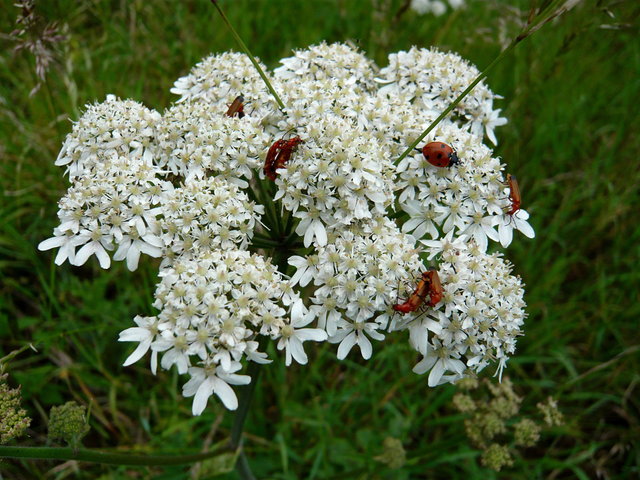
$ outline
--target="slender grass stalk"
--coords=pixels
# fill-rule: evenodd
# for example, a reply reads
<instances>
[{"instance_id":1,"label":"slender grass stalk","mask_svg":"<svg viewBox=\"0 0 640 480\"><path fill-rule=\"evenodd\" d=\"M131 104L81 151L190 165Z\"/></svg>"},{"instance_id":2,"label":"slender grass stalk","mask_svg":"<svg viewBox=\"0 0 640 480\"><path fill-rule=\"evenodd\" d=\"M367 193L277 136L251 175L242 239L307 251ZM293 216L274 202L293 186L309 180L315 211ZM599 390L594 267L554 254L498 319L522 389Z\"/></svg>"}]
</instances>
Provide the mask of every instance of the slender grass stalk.
<instances>
[{"instance_id":1,"label":"slender grass stalk","mask_svg":"<svg viewBox=\"0 0 640 480\"><path fill-rule=\"evenodd\" d=\"M202 453L179 455L139 455L124 453L113 453L90 449L74 449L70 447L34 447L0 446L0 458L20 458L50 460L72 460L103 464L122 465L146 465L150 466L187 464L208 459L222 454L234 452L229 447L225 447Z\"/></svg>"},{"instance_id":2,"label":"slender grass stalk","mask_svg":"<svg viewBox=\"0 0 640 480\"><path fill-rule=\"evenodd\" d=\"M229 21L217 2L217 0L211 0L211 2L216 8L220 14L223 20L242 49L247 55L265 83L268 89L278 104L281 110L285 110L285 106L268 79L266 75L253 55Z\"/></svg>"},{"instance_id":3,"label":"slender grass stalk","mask_svg":"<svg viewBox=\"0 0 640 480\"><path fill-rule=\"evenodd\" d=\"M550 0L536 15L532 9L529 17L528 22L519 35L514 38L510 43L474 80L432 123L427 128L415 141L410 144L407 148L394 163L397 165L410 153L414 150L417 146L449 113L468 95L479 82L486 78L490 70L497 64L523 40L538 30L545 24L567 11L582 0Z\"/></svg>"},{"instance_id":4,"label":"slender grass stalk","mask_svg":"<svg viewBox=\"0 0 640 480\"><path fill-rule=\"evenodd\" d=\"M32 343L28 343L17 349L8 353L8 354L1 358L0 359L0 373L3 373L4 368L5 364L9 362L18 355L30 348L35 351L37 351Z\"/></svg>"},{"instance_id":5,"label":"slender grass stalk","mask_svg":"<svg viewBox=\"0 0 640 480\"><path fill-rule=\"evenodd\" d=\"M502 51L475 79L449 106L431 123L423 133L413 141L394 163L397 165L410 153L414 150L421 141L447 116L472 90L475 86L487 76L489 71L507 55L517 44L520 40L514 39L509 45L509 46Z\"/></svg>"},{"instance_id":6,"label":"slender grass stalk","mask_svg":"<svg viewBox=\"0 0 640 480\"><path fill-rule=\"evenodd\" d=\"M243 480L256 480L256 478L253 474L251 470L247 458L242 450L239 455L237 465L237 469L239 474Z\"/></svg>"},{"instance_id":7,"label":"slender grass stalk","mask_svg":"<svg viewBox=\"0 0 640 480\"><path fill-rule=\"evenodd\" d=\"M47 77L43 82L45 86L44 90L45 96L47 100L49 110L50 108L52 121L54 125L55 130L58 136L62 137L63 135L62 131L58 122L55 108L53 104L53 96Z\"/></svg>"}]
</instances>

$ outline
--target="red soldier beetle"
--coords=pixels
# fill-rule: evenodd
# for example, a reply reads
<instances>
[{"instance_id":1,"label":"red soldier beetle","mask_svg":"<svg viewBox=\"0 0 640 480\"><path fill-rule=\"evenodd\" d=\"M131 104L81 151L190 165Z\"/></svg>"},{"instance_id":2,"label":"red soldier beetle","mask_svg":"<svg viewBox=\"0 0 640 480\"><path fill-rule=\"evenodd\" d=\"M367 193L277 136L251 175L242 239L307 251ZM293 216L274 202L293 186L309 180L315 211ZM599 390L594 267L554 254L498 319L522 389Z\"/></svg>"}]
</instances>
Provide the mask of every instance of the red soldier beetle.
<instances>
[{"instance_id":1,"label":"red soldier beetle","mask_svg":"<svg viewBox=\"0 0 640 480\"><path fill-rule=\"evenodd\" d=\"M520 209L521 203L521 194L520 190L519 185L515 176L507 173L507 184L510 190L509 197L511 204L510 208L507 212L508 215L513 215Z\"/></svg>"},{"instance_id":2,"label":"red soldier beetle","mask_svg":"<svg viewBox=\"0 0 640 480\"><path fill-rule=\"evenodd\" d=\"M431 268L427 271L422 273L422 275L415 290L405 302L392 305L392 309L403 314L414 312L420 308L428 296L430 300L426 301L426 306L433 307L443 299L443 289L436 268Z\"/></svg>"},{"instance_id":3,"label":"red soldier beetle","mask_svg":"<svg viewBox=\"0 0 640 480\"><path fill-rule=\"evenodd\" d=\"M264 167L265 176L274 182L277 175L277 170L284 167L289 160L293 152L299 144L304 143L304 142L298 135L288 140L279 139L270 148L267 154Z\"/></svg>"},{"instance_id":4,"label":"red soldier beetle","mask_svg":"<svg viewBox=\"0 0 640 480\"><path fill-rule=\"evenodd\" d=\"M237 96L229 107L225 115L229 117L238 116L238 118L242 118L245 116L244 109L244 99L242 95Z\"/></svg>"}]
</instances>

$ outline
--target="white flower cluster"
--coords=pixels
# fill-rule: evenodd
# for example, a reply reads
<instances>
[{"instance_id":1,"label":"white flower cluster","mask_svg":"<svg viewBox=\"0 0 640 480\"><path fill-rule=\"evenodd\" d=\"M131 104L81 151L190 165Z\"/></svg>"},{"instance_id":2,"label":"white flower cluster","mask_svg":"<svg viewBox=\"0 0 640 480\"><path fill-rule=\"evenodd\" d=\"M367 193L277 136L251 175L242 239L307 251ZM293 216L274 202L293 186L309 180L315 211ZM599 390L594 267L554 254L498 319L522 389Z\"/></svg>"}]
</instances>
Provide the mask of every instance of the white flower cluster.
<instances>
[{"instance_id":1,"label":"white flower cluster","mask_svg":"<svg viewBox=\"0 0 640 480\"><path fill-rule=\"evenodd\" d=\"M166 249L164 255L166 259L173 259L185 253L198 254L214 250L246 249L256 224L264 211L264 207L250 201L245 193L236 186L227 182L223 178L211 177L200 180L194 180L179 188L169 189L163 198L163 216L159 223L162 233L161 237Z\"/></svg>"},{"instance_id":2,"label":"white flower cluster","mask_svg":"<svg viewBox=\"0 0 640 480\"><path fill-rule=\"evenodd\" d=\"M113 95L108 95L105 102L89 106L78 122L74 124L72 131L66 138L55 164L59 166L67 166L67 172L71 180L79 176L88 176L94 171L101 170L102 162L111 162L114 158L123 159L128 158L136 164L143 156L147 163L149 159L149 146L156 136L155 127L161 116L158 112L149 109L137 102L130 100L120 100Z\"/></svg>"},{"instance_id":3,"label":"white flower cluster","mask_svg":"<svg viewBox=\"0 0 640 480\"><path fill-rule=\"evenodd\" d=\"M200 414L213 394L230 410L238 406L232 386L249 383L250 377L239 374L243 361L270 362L260 346L261 337L272 339L285 354L285 364L308 362L302 342L327 340L338 345L337 358L344 359L356 346L365 359L373 354L372 340L384 340L386 332L407 331L412 346L422 358L413 371L427 373L430 387L478 372L495 360L500 374L513 350L525 316L522 284L499 254L487 254L490 239L508 247L514 228L533 238L514 180L505 181L502 164L482 142L484 133L495 144L494 127L505 123L491 105L496 96L481 82L450 119L443 120L426 139L450 150L452 161L446 166L435 166L426 149L396 161L402 152L474 78L478 70L457 56L418 48L389 55L390 66L381 69L347 44L323 44L298 51L268 76L287 107L280 111L246 56L232 52L208 57L171 89L182 97L161 116L137 104L108 98L106 103L90 107L68 137L57 163L67 166L73 184L60 203L60 225L40 249L61 247L55 262L81 264L94 253L104 268L110 266L108 251L117 248L114 259L127 259L128 268L136 268L140 252L162 258L154 305L157 316L134 318L136 326L123 331L119 340L139 343L124 365L132 364L151 351L151 369L175 367L190 378L183 387L184 396L194 396L193 413ZM240 102L243 116L229 107Z\"/></svg>"},{"instance_id":4,"label":"white flower cluster","mask_svg":"<svg viewBox=\"0 0 640 480\"><path fill-rule=\"evenodd\" d=\"M447 10L447 3L440 0L411 0L410 8L419 15L430 13L436 16L442 16ZM451 8L455 10L464 6L465 2L464 0L448 0L448 3Z\"/></svg>"},{"instance_id":5,"label":"white flower cluster","mask_svg":"<svg viewBox=\"0 0 640 480\"><path fill-rule=\"evenodd\" d=\"M467 370L480 371L492 361L498 360L497 376L501 376L509 355L514 353L516 337L522 334L521 329L525 317L523 296L524 292L520 278L511 275L512 266L498 254L489 255L472 240L464 236L459 236L454 240L452 234L438 240L423 241L429 253L429 259L439 258L439 272L444 291L442 304L431 310L421 319L411 321L409 325L412 346L422 354L423 358L414 368L414 372L421 374L430 371L428 382L429 386L458 379Z\"/></svg>"},{"instance_id":6,"label":"white flower cluster","mask_svg":"<svg viewBox=\"0 0 640 480\"><path fill-rule=\"evenodd\" d=\"M333 114L327 113L297 130L305 140L296 152L295 162L290 162L276 179L278 190L274 200L282 199L283 206L301 220L295 232L304 237L304 245L309 246L314 238L320 246L326 245L327 237L326 229L341 229L358 220L370 219L385 215L387 209L393 202L393 164L384 155L377 142L371 142L353 127L352 123Z\"/></svg>"},{"instance_id":7,"label":"white flower cluster","mask_svg":"<svg viewBox=\"0 0 640 480\"><path fill-rule=\"evenodd\" d=\"M170 92L182 96L177 102L204 103L213 109L218 109L219 113L224 113L235 98L241 94L247 101L247 107L253 117L260 119L269 115L278 110L278 105L266 88L254 66L246 55L234 52L228 52L217 55L212 55L194 66L190 74L177 80ZM262 69L266 71L266 67L260 63Z\"/></svg>"},{"instance_id":8,"label":"white flower cluster","mask_svg":"<svg viewBox=\"0 0 640 480\"><path fill-rule=\"evenodd\" d=\"M443 123L427 137L426 142L437 140L453 147L458 152L459 164L452 168L442 168L434 166L427 161L422 153L408 156L398 165L397 171L399 175L396 185L399 191L398 199L400 206L411 218L401 227L406 232L412 232L416 238L422 238L428 233L433 239L450 232L457 236L463 234L472 237L483 252L488 249L488 239L501 242L506 248L511 242L513 228L517 229L530 238L534 236L533 230L526 221L528 213L521 209L514 215L508 215L510 200L502 177L500 160L492 157L490 149L478 141L477 137L450 123ZM495 229L496 225L500 225L500 234Z\"/></svg>"},{"instance_id":9,"label":"white flower cluster","mask_svg":"<svg viewBox=\"0 0 640 480\"><path fill-rule=\"evenodd\" d=\"M243 356L256 363L269 363L266 353L258 351L257 334L280 340L277 348L286 350L286 364L290 365L292 357L301 363L306 363L307 358L301 345L304 340L323 341L327 336L322 330L301 328L314 320L297 296L291 292L288 282L274 266L262 257L243 250L217 250L213 249L182 257L160 272L161 281L157 286L154 305L161 312L155 317L136 317L137 326L121 332L120 340L140 342L138 347L124 363L128 365L138 360L151 348L152 354L152 372L156 370L158 353L162 352L161 366L167 370L175 364L180 374L189 373L193 378L183 386L184 396L194 396L193 412L196 416L203 411L210 395L215 392L229 410L237 407L237 397L227 384L237 385L249 383L251 377L235 374L241 367L240 361Z\"/></svg>"},{"instance_id":10,"label":"white flower cluster","mask_svg":"<svg viewBox=\"0 0 640 480\"><path fill-rule=\"evenodd\" d=\"M40 243L39 250L59 248L55 261L58 266L67 260L74 265L83 265L93 254L97 257L102 268L109 268L111 261L109 252L117 248L113 260L126 260L129 270L136 270L141 252L156 258L163 254L157 217L161 214L160 201L163 191L169 184L160 178L159 170L152 160L149 145L155 134L155 127L160 115L131 100L121 101L110 95L104 103L90 106L68 136L55 164L66 165L72 184L67 193L59 202L58 218L61 224L54 229L54 236Z\"/></svg>"},{"instance_id":11,"label":"white flower cluster","mask_svg":"<svg viewBox=\"0 0 640 480\"><path fill-rule=\"evenodd\" d=\"M415 108L434 111L439 114L447 108L473 81L480 73L477 68L456 54L440 52L434 49L428 50L414 47L408 51L389 55L389 65L381 70L378 81L385 85L380 90L408 97ZM478 136L487 135L492 144L498 144L493 128L506 124L507 120L499 115L501 109L493 110L493 100L501 97L492 93L484 83L480 82L462 102L455 107L453 113L459 117L458 123Z\"/></svg>"},{"instance_id":12,"label":"white flower cluster","mask_svg":"<svg viewBox=\"0 0 640 480\"><path fill-rule=\"evenodd\" d=\"M372 356L372 345L368 337L381 341L385 336L379 331L388 328L390 318L395 316L392 306L397 300L398 286L413 283L415 272L420 272L422 264L414 247L414 238L401 233L395 223L388 218L380 217L376 220L360 222L347 229L332 231L327 245L318 247L317 253L304 258L295 255L288 261L298 269L291 282L305 286L312 281L317 288L310 299L318 318L319 327L327 331L331 343L339 343L338 358L344 359L353 347L357 344L365 360Z\"/></svg>"},{"instance_id":13,"label":"white flower cluster","mask_svg":"<svg viewBox=\"0 0 640 480\"><path fill-rule=\"evenodd\" d=\"M223 115L229 106L205 102L178 103L166 111L157 127L158 132L156 141L158 165L183 178L188 182L195 178L203 178L209 175L219 176L244 188L248 185L246 180L251 180L254 172L262 167L264 153L270 145L271 136L260 126L260 121L250 114L242 118Z\"/></svg>"},{"instance_id":14,"label":"white flower cluster","mask_svg":"<svg viewBox=\"0 0 640 480\"><path fill-rule=\"evenodd\" d=\"M290 81L307 83L320 82L337 79L347 81L351 85L362 90L370 92L374 89L374 74L377 68L373 62L360 52L345 44L329 44L324 43L301 50L295 51L293 57L285 58L280 60L281 66L274 70L274 78L284 81Z\"/></svg>"}]
</instances>

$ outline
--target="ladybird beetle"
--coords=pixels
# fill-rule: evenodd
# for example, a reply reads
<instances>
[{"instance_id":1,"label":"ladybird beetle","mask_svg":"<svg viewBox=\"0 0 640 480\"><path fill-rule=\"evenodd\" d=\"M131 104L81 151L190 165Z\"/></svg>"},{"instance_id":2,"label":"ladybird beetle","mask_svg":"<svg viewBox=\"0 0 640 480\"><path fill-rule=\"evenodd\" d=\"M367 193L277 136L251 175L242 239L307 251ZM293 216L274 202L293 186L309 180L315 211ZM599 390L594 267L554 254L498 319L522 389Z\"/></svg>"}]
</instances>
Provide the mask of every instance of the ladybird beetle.
<instances>
[{"instance_id":1,"label":"ladybird beetle","mask_svg":"<svg viewBox=\"0 0 640 480\"><path fill-rule=\"evenodd\" d=\"M432 165L439 167L449 167L459 163L459 159L454 149L450 146L442 142L430 142L423 147L421 151L427 161Z\"/></svg>"},{"instance_id":2,"label":"ladybird beetle","mask_svg":"<svg viewBox=\"0 0 640 480\"><path fill-rule=\"evenodd\" d=\"M521 201L521 195L519 185L515 176L507 173L507 184L510 190L509 197L511 204L510 208L507 212L508 215L513 215L520 209Z\"/></svg>"}]
</instances>

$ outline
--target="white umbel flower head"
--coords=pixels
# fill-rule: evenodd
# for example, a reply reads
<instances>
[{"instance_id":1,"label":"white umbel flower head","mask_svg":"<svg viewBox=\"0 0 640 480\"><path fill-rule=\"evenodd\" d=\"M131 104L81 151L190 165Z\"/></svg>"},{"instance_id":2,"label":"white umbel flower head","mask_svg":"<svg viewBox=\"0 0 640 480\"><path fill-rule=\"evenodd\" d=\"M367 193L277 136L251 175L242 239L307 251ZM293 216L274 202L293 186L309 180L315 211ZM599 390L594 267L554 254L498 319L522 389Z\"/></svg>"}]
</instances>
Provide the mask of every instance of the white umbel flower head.
<instances>
[{"instance_id":1,"label":"white umbel flower head","mask_svg":"<svg viewBox=\"0 0 640 480\"><path fill-rule=\"evenodd\" d=\"M220 176L242 187L247 187L247 181L252 179L254 172L260 169L263 163L263 154L270 144L271 136L266 133L257 116L248 113L242 118L225 116L227 106L200 102L188 102L174 105L166 111L158 124L157 147L157 162L159 166L190 181L195 178L199 179L211 175Z\"/></svg>"},{"instance_id":2,"label":"white umbel flower head","mask_svg":"<svg viewBox=\"0 0 640 480\"><path fill-rule=\"evenodd\" d=\"M478 69L455 53L444 53L437 50L413 47L408 51L403 51L389 55L389 65L380 70L379 82L384 85L381 90L390 95L400 95L411 98L414 106L419 109L443 111L467 88L480 73ZM498 118L498 111L492 110L493 100L499 98L481 81L465 99L455 107L454 112L459 118L458 122L463 128L472 129L478 134L486 133L490 139L494 140L493 127L505 124L507 119Z\"/></svg>"},{"instance_id":3,"label":"white umbel flower head","mask_svg":"<svg viewBox=\"0 0 640 480\"><path fill-rule=\"evenodd\" d=\"M278 189L274 199L281 200L284 207L300 219L297 233L305 238L305 246L309 246L314 238L319 245L326 245L326 230L346 227L357 221L369 220L386 214L386 209L393 203L393 165L382 157L382 152L377 142L372 140L349 121L333 115L327 115L296 131L303 141L285 167L277 171L276 185ZM314 232L309 236L308 231Z\"/></svg>"},{"instance_id":4,"label":"white umbel flower head","mask_svg":"<svg viewBox=\"0 0 640 480\"><path fill-rule=\"evenodd\" d=\"M419 239L429 236L435 240L451 232L456 236L464 235L473 239L482 252L488 249L488 240L501 241L496 225L502 224L505 213L509 208L510 202L502 171L503 167L499 159L493 157L491 150L480 142L480 138L456 127L452 124L442 123L425 139L425 144L436 140L452 147L457 153L460 163L447 167L436 167L429 163L420 151L408 156L398 165L396 185L399 191L400 208L410 216L402 227L403 231L411 233Z\"/></svg>"},{"instance_id":5,"label":"white umbel flower head","mask_svg":"<svg viewBox=\"0 0 640 480\"><path fill-rule=\"evenodd\" d=\"M155 137L157 124L161 117L159 113L133 100L121 100L109 94L104 102L85 106L86 110L78 121L74 123L72 131L67 136L55 164L59 166L66 166L70 179L87 174L95 167L100 170L104 168L95 165L115 156L129 158L135 163L136 159L150 154L149 147Z\"/></svg>"},{"instance_id":6,"label":"white umbel flower head","mask_svg":"<svg viewBox=\"0 0 640 480\"><path fill-rule=\"evenodd\" d=\"M433 166L420 151L413 152L396 165L395 161L477 76L477 69L455 54L417 48L389 55L389 65L380 70L360 52L348 45L323 43L295 52L268 76L287 107L281 111L246 55L228 52L206 58L176 82L172 91L181 98L162 115L135 102L108 96L104 103L89 106L65 141L56 163L67 168L72 185L59 203L59 222L52 237L39 244L40 250L59 249L54 262L81 265L94 255L104 269L119 259L135 270L142 256L162 257L154 304L156 316L135 316L135 325L120 332L120 341L134 343L124 365L131 365L149 354L152 370L173 368L189 377L181 391L193 399L192 413L199 416L214 395L231 411L239 406L233 387L252 381L240 373L247 362L270 363L262 340L271 339L287 364L310 362L304 343L328 341L336 345L338 360L359 353L365 360L373 356L375 342L404 331L410 345L422 357L413 368L431 387L477 373L494 361L500 378L520 334L525 316L522 283L499 253L488 254L490 240L508 246L516 229L529 237L535 236L511 180L504 182L504 165L482 141L497 142L493 129L507 122L494 107L496 96L482 82L423 141L445 143L455 150L459 161L447 166ZM415 1L413 7L438 13L445 1ZM241 99L243 115L233 115L228 106ZM448 0L453 8L464 0Z\"/></svg>"},{"instance_id":7,"label":"white umbel flower head","mask_svg":"<svg viewBox=\"0 0 640 480\"><path fill-rule=\"evenodd\" d=\"M265 87L264 83L247 55L234 52L226 52L207 57L193 67L189 74L176 80L170 92L181 96L178 102L203 102L223 114L237 96L243 96L245 100L245 113L256 118L263 118L278 110L278 105ZM267 72L266 66L260 64L263 71Z\"/></svg>"},{"instance_id":8,"label":"white umbel flower head","mask_svg":"<svg viewBox=\"0 0 640 480\"><path fill-rule=\"evenodd\" d=\"M311 46L306 49L294 51L294 56L280 59L281 66L274 70L274 77L288 83L292 81L307 84L313 89L313 85L320 86L325 81L331 79L346 80L361 92L370 92L374 90L375 86L373 79L377 68L373 62L356 49L346 44L340 43L328 44L324 42L318 45Z\"/></svg>"},{"instance_id":9,"label":"white umbel flower head","mask_svg":"<svg viewBox=\"0 0 640 480\"><path fill-rule=\"evenodd\" d=\"M158 224L162 232L161 237L167 249L165 256L169 259L186 253L193 254L204 253L214 249L225 249L246 248L252 236L254 228L264 212L264 207L248 200L247 195L236 186L220 178L213 177L199 180L192 180L181 187L169 190L163 198L163 217Z\"/></svg>"},{"instance_id":10,"label":"white umbel flower head","mask_svg":"<svg viewBox=\"0 0 640 480\"><path fill-rule=\"evenodd\" d=\"M227 408L233 409L238 405L234 394L222 384L247 384L249 377L239 378L233 375L239 368L239 361L246 356L248 360L266 364L266 354L257 351L254 339L260 335L276 340L281 339L279 348L285 348L287 366L292 359L305 364L307 359L301 344L306 340L323 341L327 335L322 329L304 328L315 319L314 314L306 309L298 297L282 294L290 289L289 284L271 263L242 249L200 251L199 255L184 255L160 271L161 280L156 289L154 306L160 311L156 317L135 318L138 326L121 332L121 341L138 341L139 345L126 361L128 365L140 359L149 349L156 355L161 354L160 366L166 370L175 365L180 373L189 373L193 378L184 387L185 396L195 395L193 410L197 415L201 412L208 397L214 393L219 396Z\"/></svg>"},{"instance_id":11,"label":"white umbel flower head","mask_svg":"<svg viewBox=\"0 0 640 480\"><path fill-rule=\"evenodd\" d=\"M393 313L391 306L397 299L399 286L411 282L414 276L419 276L422 267L412 236L401 233L391 220L382 217L374 220L357 223L346 229L332 231L327 245L318 247L316 253L305 258L293 256L289 262L298 269L292 280L306 286L313 278L313 284L316 288L311 300L319 321L319 327L325 329L331 342L340 344L338 354L339 358L344 358L355 344L359 345L365 359L371 355L371 345L366 336L382 341L384 335L377 330L385 330Z\"/></svg>"},{"instance_id":12,"label":"white umbel flower head","mask_svg":"<svg viewBox=\"0 0 640 480\"><path fill-rule=\"evenodd\" d=\"M500 254L489 255L483 252L471 241L444 240L427 242L431 256L439 260L438 272L443 288L443 300L435 307L422 312L432 323L426 323L424 317L417 316L408 326L414 348L423 355L423 359L415 366L414 371L421 374L430 371L428 386L434 386L446 381L454 381L467 373L477 373L494 360L502 370L509 356L515 352L516 338L520 335L526 313L524 312L523 287L520 277L511 275L512 267Z\"/></svg>"},{"instance_id":13,"label":"white umbel flower head","mask_svg":"<svg viewBox=\"0 0 640 480\"><path fill-rule=\"evenodd\" d=\"M140 150L135 154L131 152L124 156L118 154L117 149L107 152L99 152L91 169L84 172L82 176L74 177L74 182L59 202L58 218L61 224L54 229L54 237L41 242L38 248L44 250L60 247L56 261L61 263L66 260L75 265L83 265L93 254L97 257L102 268L109 268L112 260L108 253L117 248L113 260L126 260L129 270L136 270L141 253L157 258L162 255L164 246L160 236L157 220L162 210L160 203L164 191L171 188L169 183L159 178L159 171L151 161L151 157Z\"/></svg>"}]
</instances>

